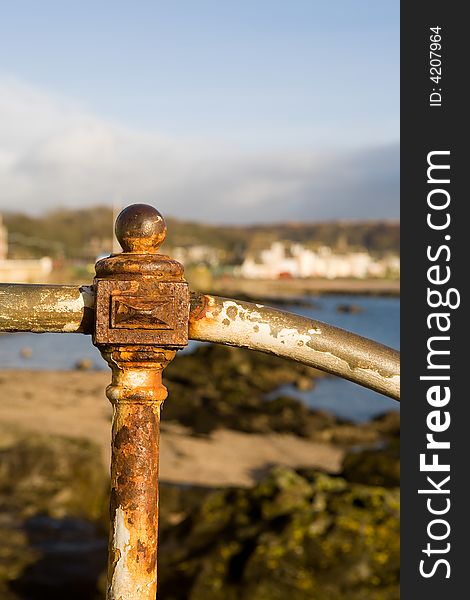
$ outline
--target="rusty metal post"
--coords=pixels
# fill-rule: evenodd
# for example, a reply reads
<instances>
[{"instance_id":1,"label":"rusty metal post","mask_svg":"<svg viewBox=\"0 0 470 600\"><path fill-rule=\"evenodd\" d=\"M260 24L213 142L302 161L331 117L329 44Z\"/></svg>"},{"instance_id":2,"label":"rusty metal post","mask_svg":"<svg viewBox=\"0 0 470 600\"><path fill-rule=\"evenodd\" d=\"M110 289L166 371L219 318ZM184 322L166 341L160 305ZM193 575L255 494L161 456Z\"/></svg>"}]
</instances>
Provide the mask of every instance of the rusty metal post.
<instances>
[{"instance_id":1,"label":"rusty metal post","mask_svg":"<svg viewBox=\"0 0 470 600\"><path fill-rule=\"evenodd\" d=\"M168 257L157 253L166 236L166 226L163 218L152 206L134 205L123 210L116 220L116 234L124 253L109 256L97 263L94 283L96 320L93 340L112 370L112 382L106 393L113 405L110 525L107 595L108 600L154 600L156 596L157 562L158 508L159 428L161 406L168 393L162 382L162 371L180 348L188 342L189 290L183 278L183 266Z\"/></svg>"}]
</instances>

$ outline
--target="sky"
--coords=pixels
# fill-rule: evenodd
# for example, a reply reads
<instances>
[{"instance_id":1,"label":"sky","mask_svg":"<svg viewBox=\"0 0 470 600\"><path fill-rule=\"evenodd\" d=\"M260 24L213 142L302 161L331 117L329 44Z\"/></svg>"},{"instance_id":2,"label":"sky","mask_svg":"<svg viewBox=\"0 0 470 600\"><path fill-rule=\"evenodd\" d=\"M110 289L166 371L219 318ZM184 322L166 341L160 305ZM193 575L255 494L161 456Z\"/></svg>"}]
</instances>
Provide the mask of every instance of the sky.
<instances>
[{"instance_id":1,"label":"sky","mask_svg":"<svg viewBox=\"0 0 470 600\"><path fill-rule=\"evenodd\" d=\"M55 207L150 202L168 216L217 223L244 223L333 219L398 218L399 206L399 0L258 0L88 1L19 0L3 4L0 22L0 210L22 210L36 214Z\"/></svg>"}]
</instances>

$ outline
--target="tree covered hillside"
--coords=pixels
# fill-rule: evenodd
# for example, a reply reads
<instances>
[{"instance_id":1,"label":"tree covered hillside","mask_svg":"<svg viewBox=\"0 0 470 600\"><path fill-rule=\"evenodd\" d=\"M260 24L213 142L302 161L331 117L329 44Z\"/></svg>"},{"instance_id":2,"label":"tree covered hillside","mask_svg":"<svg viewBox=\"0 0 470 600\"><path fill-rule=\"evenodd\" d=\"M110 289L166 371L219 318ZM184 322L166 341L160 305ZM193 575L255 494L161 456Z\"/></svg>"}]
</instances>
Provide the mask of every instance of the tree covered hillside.
<instances>
[{"instance_id":1,"label":"tree covered hillside","mask_svg":"<svg viewBox=\"0 0 470 600\"><path fill-rule=\"evenodd\" d=\"M283 223L249 226L220 226L189 222L168 218L168 237L163 250L170 251L172 247L181 246L187 247L205 245L223 250L227 262L237 262L247 252L269 246L275 240L298 242L310 247L326 245L339 249L366 248L370 253L381 254L391 252L399 254L400 227L398 221L341 221L317 223ZM34 257L46 255L78 260L94 260L98 254L110 252L112 247L113 213L110 207L100 206L80 209L59 209L40 216L34 216L11 212L2 214L9 233L10 257Z\"/></svg>"}]
</instances>

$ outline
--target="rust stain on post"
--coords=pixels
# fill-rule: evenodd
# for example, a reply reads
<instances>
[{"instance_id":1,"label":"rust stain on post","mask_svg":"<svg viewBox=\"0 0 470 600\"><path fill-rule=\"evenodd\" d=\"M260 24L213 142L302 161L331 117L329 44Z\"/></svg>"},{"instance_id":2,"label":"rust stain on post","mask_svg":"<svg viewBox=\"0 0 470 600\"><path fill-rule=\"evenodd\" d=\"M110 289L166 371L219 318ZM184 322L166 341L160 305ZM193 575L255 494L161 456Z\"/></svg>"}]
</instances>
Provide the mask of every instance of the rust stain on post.
<instances>
[{"instance_id":1,"label":"rust stain on post","mask_svg":"<svg viewBox=\"0 0 470 600\"><path fill-rule=\"evenodd\" d=\"M114 526L111 537L109 551L110 555L109 566L110 597L127 597L135 600L156 596L156 559L158 520L158 498L159 406L154 407L129 403L116 405L113 422L112 443L113 459L111 477L110 519Z\"/></svg>"},{"instance_id":2,"label":"rust stain on post","mask_svg":"<svg viewBox=\"0 0 470 600\"><path fill-rule=\"evenodd\" d=\"M161 380L162 370L175 355L175 351L143 347L132 351L122 348L110 349L104 352L104 356L112 368L112 383L107 389L107 395L113 405L111 484L110 505L110 527L108 572L108 598L115 600L147 600L156 596L157 566L159 442L160 408L168 393ZM148 360L153 354L153 363Z\"/></svg>"},{"instance_id":3,"label":"rust stain on post","mask_svg":"<svg viewBox=\"0 0 470 600\"><path fill-rule=\"evenodd\" d=\"M107 389L107 395L113 406L110 517L107 600L155 600L157 581L159 430L161 406L168 393L162 382L162 371L175 355L177 349L188 343L189 290L180 264L157 252L165 237L166 225L158 211L146 205L134 205L124 210L116 221L116 234L125 252L99 261L96 266L96 276L94 284L96 321L93 340L112 370L112 383Z\"/></svg>"}]
</instances>

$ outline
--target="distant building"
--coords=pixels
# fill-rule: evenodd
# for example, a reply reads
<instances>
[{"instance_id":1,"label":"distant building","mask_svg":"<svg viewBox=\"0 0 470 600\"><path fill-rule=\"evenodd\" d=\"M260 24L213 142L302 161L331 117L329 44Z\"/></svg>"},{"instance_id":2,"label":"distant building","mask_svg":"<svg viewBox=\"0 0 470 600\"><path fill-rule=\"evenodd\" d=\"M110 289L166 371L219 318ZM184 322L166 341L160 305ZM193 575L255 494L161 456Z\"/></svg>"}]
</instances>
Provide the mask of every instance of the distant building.
<instances>
[{"instance_id":1,"label":"distant building","mask_svg":"<svg viewBox=\"0 0 470 600\"><path fill-rule=\"evenodd\" d=\"M23 259L11 260L7 258L8 254L8 233L6 227L4 226L2 217L0 214L0 281L4 283L39 283L45 280L52 270L52 260L48 257L44 257L40 259Z\"/></svg>"},{"instance_id":2,"label":"distant building","mask_svg":"<svg viewBox=\"0 0 470 600\"><path fill-rule=\"evenodd\" d=\"M273 279L289 276L297 278L319 277L331 279L340 278L356 278L379 277L399 273L399 258L395 256L379 260L374 259L367 251L349 251L338 253L325 246L321 247L317 250L310 250L299 244L288 245L282 242L274 242L268 249L262 250L257 256L248 254L239 269L240 276L248 278Z\"/></svg>"},{"instance_id":3,"label":"distant building","mask_svg":"<svg viewBox=\"0 0 470 600\"><path fill-rule=\"evenodd\" d=\"M185 247L178 246L173 248L171 254L174 259L185 265L195 265L204 264L213 267L218 266L223 256L223 251L214 247L202 245L193 245L195 246Z\"/></svg>"},{"instance_id":4,"label":"distant building","mask_svg":"<svg viewBox=\"0 0 470 600\"><path fill-rule=\"evenodd\" d=\"M3 219L0 213L0 260L3 260L7 258L8 248L8 233L6 228L3 223Z\"/></svg>"},{"instance_id":5,"label":"distant building","mask_svg":"<svg viewBox=\"0 0 470 600\"><path fill-rule=\"evenodd\" d=\"M4 259L0 259L0 281L4 283L40 283L45 281L52 271L52 260L48 257L43 257L40 259L20 259L14 260Z\"/></svg>"}]
</instances>

